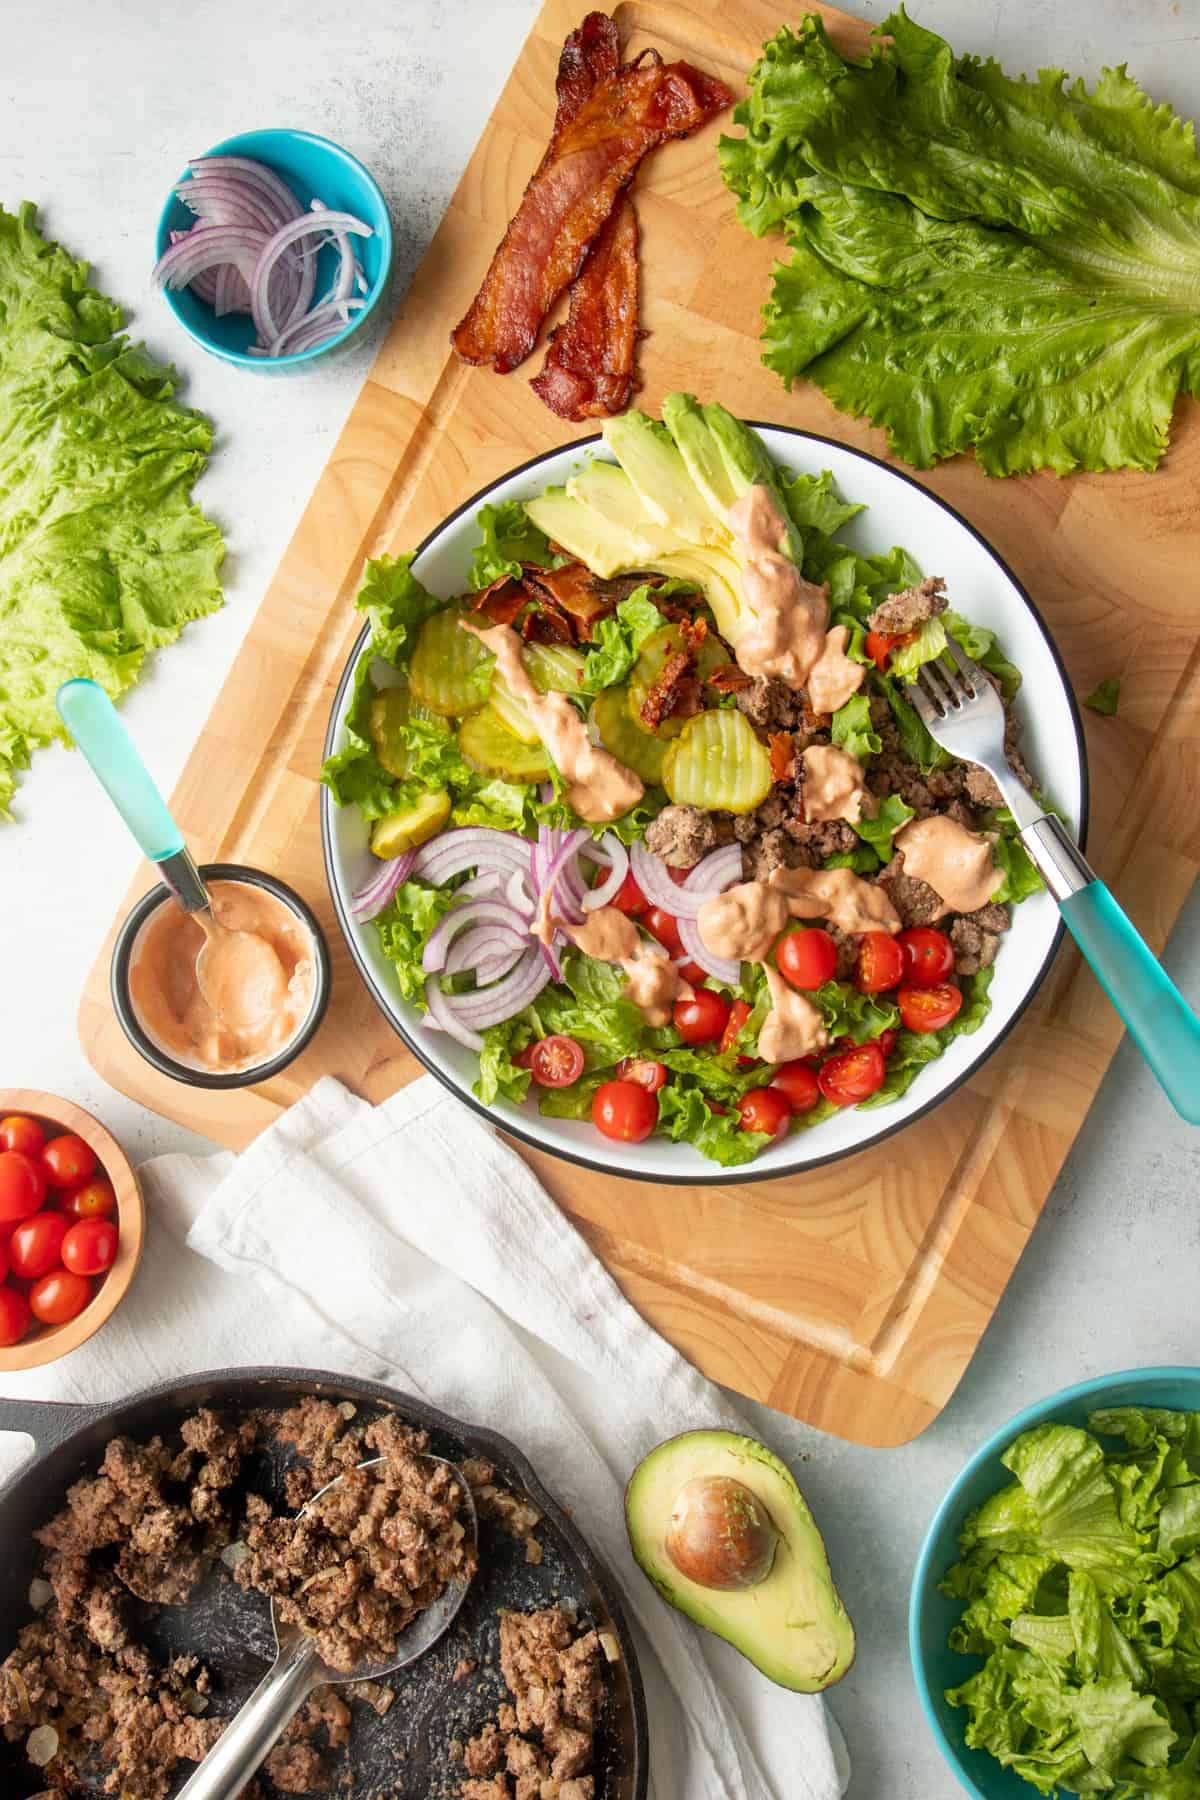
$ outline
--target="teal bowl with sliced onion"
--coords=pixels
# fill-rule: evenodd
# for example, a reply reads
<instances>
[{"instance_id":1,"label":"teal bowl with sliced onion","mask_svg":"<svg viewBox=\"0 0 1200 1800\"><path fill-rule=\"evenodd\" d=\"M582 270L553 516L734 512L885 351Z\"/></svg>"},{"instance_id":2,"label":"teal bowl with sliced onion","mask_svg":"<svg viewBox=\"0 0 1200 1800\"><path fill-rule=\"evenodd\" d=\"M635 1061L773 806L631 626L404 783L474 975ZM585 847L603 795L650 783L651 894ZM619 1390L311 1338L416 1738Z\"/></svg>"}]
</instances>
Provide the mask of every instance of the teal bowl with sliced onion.
<instances>
[{"instance_id":1,"label":"teal bowl with sliced onion","mask_svg":"<svg viewBox=\"0 0 1200 1800\"><path fill-rule=\"evenodd\" d=\"M188 164L174 185L161 214L156 238L157 274L166 303L184 330L206 351L234 365L262 373L294 373L349 347L379 310L388 291L394 258L392 225L384 195L366 167L344 148L312 132L270 127L227 138ZM189 206L179 191L199 182L206 192ZM169 280L181 285L166 285L159 274L168 251Z\"/></svg>"}]
</instances>

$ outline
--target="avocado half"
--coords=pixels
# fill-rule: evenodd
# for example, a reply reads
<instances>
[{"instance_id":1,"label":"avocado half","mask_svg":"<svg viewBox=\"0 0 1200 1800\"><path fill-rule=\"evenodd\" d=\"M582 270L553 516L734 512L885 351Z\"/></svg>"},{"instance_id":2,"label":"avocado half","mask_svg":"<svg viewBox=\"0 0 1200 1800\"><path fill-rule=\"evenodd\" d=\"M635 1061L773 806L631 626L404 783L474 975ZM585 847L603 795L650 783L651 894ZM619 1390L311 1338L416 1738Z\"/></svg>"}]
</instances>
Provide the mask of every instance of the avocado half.
<instances>
[{"instance_id":1,"label":"avocado half","mask_svg":"<svg viewBox=\"0 0 1200 1800\"><path fill-rule=\"evenodd\" d=\"M651 1451L635 1469L627 1485L625 1503L627 1529L634 1557L665 1600L700 1625L734 1645L770 1679L796 1692L817 1693L843 1678L855 1658L855 1632L833 1581L823 1539L796 1481L784 1463L757 1440L720 1430L696 1430L671 1438ZM765 1510L779 1537L767 1575L754 1586L735 1590L706 1588L679 1572L667 1553L666 1534L676 1498L688 1483L710 1477L729 1477L751 1491Z\"/></svg>"}]
</instances>

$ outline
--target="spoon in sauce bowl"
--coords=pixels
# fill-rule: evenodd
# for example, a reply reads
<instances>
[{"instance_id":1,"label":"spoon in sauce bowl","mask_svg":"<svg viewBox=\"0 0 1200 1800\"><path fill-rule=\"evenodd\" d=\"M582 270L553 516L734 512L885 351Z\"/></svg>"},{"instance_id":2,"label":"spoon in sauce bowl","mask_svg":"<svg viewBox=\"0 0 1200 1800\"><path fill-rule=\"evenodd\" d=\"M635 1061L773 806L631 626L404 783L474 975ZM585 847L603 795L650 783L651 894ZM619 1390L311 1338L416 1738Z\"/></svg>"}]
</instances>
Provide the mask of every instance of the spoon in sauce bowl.
<instances>
[{"instance_id":1,"label":"spoon in sauce bowl","mask_svg":"<svg viewBox=\"0 0 1200 1800\"><path fill-rule=\"evenodd\" d=\"M255 931L227 928L216 915L210 895L180 831L106 692L90 679L74 679L61 686L55 699L58 713L134 838L179 906L201 929L205 938L194 961L193 980L215 1024L235 1040L247 1039L284 1010L290 979L272 942Z\"/></svg>"}]
</instances>

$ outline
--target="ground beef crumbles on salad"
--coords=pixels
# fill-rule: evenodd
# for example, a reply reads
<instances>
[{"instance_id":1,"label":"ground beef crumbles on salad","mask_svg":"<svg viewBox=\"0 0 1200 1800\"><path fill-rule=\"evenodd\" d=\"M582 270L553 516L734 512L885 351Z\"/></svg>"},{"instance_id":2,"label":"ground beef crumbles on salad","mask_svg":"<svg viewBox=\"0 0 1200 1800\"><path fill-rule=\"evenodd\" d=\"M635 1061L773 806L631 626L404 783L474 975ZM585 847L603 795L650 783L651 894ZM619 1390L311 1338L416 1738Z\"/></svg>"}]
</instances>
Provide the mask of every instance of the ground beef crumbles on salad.
<instances>
[{"instance_id":1,"label":"ground beef crumbles on salad","mask_svg":"<svg viewBox=\"0 0 1200 1800\"><path fill-rule=\"evenodd\" d=\"M727 1166L747 1162L786 1132L814 1127L844 1106L880 1107L901 1096L927 1063L987 1017L991 977L1016 905L1042 886L991 777L937 747L906 696L906 683L953 638L978 662L1004 698L1009 762L1030 789L1013 702L1021 679L992 632L957 613L943 577L925 574L903 548L866 556L837 535L860 508L835 493L831 475L793 474L772 464L758 435L720 407L668 395L660 422L629 412L604 428L613 461L584 459L565 487L481 510L480 538L463 592L443 599L426 591L407 556L370 563L359 601L371 619L370 647L358 662L341 740L322 776L339 804L356 806L367 823L378 870L352 902L428 1031L444 1033L479 1056L476 1095L591 1123L617 1141L664 1134Z\"/></svg>"}]
</instances>

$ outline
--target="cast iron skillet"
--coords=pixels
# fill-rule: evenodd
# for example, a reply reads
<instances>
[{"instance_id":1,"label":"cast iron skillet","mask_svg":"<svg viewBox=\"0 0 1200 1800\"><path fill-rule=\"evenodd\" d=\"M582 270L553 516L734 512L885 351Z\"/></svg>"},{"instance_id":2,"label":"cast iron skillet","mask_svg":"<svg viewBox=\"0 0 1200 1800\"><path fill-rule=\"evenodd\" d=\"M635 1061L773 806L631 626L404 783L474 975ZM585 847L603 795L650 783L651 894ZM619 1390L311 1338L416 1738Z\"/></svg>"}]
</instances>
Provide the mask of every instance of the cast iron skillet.
<instances>
[{"instance_id":1,"label":"cast iron skillet","mask_svg":"<svg viewBox=\"0 0 1200 1800\"><path fill-rule=\"evenodd\" d=\"M430 1431L432 1452L457 1460L473 1454L494 1462L505 1484L530 1498L542 1513L543 1562L527 1564L522 1546L493 1523L481 1523L481 1566L455 1627L428 1656L390 1681L396 1700L384 1719L355 1703L352 1739L337 1766L349 1758L354 1782L337 1789L348 1800L388 1794L398 1800L449 1800L458 1790L463 1768L450 1760L450 1744L474 1734L507 1695L498 1664L498 1608L523 1610L571 1601L589 1622L614 1634L621 1660L606 1666L607 1704L596 1746L596 1800L645 1800L648 1776L647 1711L634 1647L613 1580L567 1516L541 1485L529 1463L506 1439L488 1430L466 1426L418 1400L377 1383L307 1369L254 1368L215 1371L157 1385L111 1407L0 1399L0 1429L30 1435L37 1453L0 1492L0 1658L8 1653L31 1614L27 1594L38 1560L31 1532L61 1507L69 1484L95 1469L109 1439L123 1433L140 1442L158 1434L169 1440L183 1417L203 1404L232 1419L258 1408L283 1407L311 1394L355 1404L361 1419L396 1410L406 1422ZM226 1716L241 1704L263 1673L272 1650L267 1601L235 1587L218 1569L183 1607L146 1608L136 1629L160 1660L182 1652L199 1654L214 1673L213 1716ZM10 1800L40 1792L45 1785L20 1749L0 1740L0 1791ZM250 1472L251 1484L264 1492L280 1472L264 1454ZM450 1674L463 1657L478 1665L468 1679L454 1684ZM182 1763L177 1786L195 1766Z\"/></svg>"}]
</instances>

